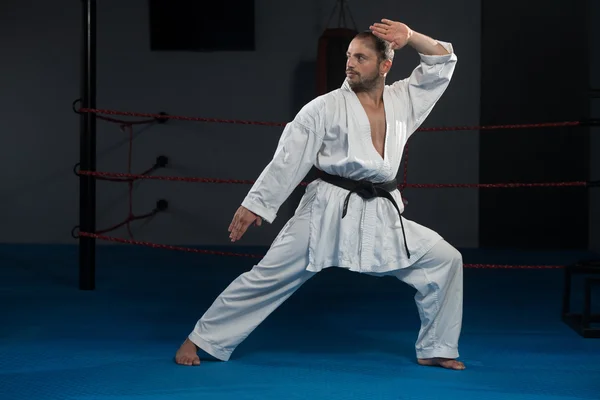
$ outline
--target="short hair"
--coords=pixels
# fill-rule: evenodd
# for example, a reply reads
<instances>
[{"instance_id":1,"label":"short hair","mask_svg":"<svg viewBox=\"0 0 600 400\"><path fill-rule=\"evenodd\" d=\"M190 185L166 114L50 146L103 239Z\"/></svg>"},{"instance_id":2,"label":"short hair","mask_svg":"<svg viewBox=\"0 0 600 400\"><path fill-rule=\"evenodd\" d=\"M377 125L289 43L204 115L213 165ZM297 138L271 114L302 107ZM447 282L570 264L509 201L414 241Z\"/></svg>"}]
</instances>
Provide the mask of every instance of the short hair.
<instances>
[{"instance_id":1,"label":"short hair","mask_svg":"<svg viewBox=\"0 0 600 400\"><path fill-rule=\"evenodd\" d=\"M359 33L354 38L362 39L366 39L371 41L373 50L377 53L379 60L382 61L388 60L393 61L394 55L394 51L391 46L391 43L384 40L374 35L371 31L367 30Z\"/></svg>"}]
</instances>

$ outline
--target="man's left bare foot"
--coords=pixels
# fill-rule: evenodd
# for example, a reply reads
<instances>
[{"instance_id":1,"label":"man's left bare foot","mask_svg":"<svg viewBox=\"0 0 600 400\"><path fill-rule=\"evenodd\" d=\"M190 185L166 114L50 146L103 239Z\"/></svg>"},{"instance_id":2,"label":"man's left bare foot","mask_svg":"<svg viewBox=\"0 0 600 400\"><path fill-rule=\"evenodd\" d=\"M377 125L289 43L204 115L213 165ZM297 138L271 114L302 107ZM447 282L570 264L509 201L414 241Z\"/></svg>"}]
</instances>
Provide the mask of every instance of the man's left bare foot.
<instances>
[{"instance_id":1,"label":"man's left bare foot","mask_svg":"<svg viewBox=\"0 0 600 400\"><path fill-rule=\"evenodd\" d=\"M198 347L187 338L180 347L177 352L175 356L175 362L180 365L195 366L200 365L200 360L198 354L197 355Z\"/></svg>"},{"instance_id":2,"label":"man's left bare foot","mask_svg":"<svg viewBox=\"0 0 600 400\"><path fill-rule=\"evenodd\" d=\"M454 359L444 358L430 358L428 359L418 359L418 364L426 366L437 366L448 369L458 370L462 370L466 369L465 365L461 362Z\"/></svg>"}]
</instances>

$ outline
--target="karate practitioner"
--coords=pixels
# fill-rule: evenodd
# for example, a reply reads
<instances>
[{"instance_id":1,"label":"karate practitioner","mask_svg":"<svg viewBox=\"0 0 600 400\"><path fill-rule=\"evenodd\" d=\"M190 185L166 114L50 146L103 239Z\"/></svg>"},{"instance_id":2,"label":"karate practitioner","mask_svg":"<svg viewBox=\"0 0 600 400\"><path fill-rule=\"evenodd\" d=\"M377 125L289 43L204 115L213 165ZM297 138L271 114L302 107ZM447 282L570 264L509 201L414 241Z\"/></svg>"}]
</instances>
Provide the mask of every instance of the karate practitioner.
<instances>
[{"instance_id":1,"label":"karate practitioner","mask_svg":"<svg viewBox=\"0 0 600 400\"><path fill-rule=\"evenodd\" d=\"M319 97L308 103L284 129L273 158L260 175L235 214L229 228L231 242L239 240L251 224L260 226L263 220L272 223L280 206L314 166L321 171L320 178L310 183L293 216L282 229L261 261L230 284L203 315L176 354L175 361L183 365L200 365L197 351L201 349L219 360L227 361L237 346L264 320L309 279L323 269L334 266L376 276L392 275L416 289L415 299L421 322L416 344L416 356L418 364L464 370L464 364L458 360L458 344L462 321L463 267L461 254L434 231L402 217L404 206L395 180L406 141L423 122L449 85L457 60L451 44L435 40L412 30L403 23L383 19L355 37L347 51L347 77L340 88ZM385 78L392 65L394 51L407 46L413 48L420 55L420 63L408 78L386 85Z\"/></svg>"}]
</instances>

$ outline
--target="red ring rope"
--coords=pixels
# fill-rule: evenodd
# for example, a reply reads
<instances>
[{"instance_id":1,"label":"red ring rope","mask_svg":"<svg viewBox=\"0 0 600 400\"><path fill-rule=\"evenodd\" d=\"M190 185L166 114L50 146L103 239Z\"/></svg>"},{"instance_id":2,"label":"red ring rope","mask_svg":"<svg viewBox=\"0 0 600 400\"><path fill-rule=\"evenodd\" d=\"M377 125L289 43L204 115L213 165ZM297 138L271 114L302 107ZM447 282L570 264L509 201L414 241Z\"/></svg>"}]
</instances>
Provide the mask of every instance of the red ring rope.
<instances>
[{"instance_id":1,"label":"red ring rope","mask_svg":"<svg viewBox=\"0 0 600 400\"><path fill-rule=\"evenodd\" d=\"M101 240L125 244L142 246L154 248L212 255L239 257L256 258L262 258L265 254L251 254L199 249L177 246L153 243L119 238L84 232L80 232L80 236L88 237ZM497 269L557 269L564 268L564 266L558 265L504 265L482 264L464 264L464 268Z\"/></svg>"},{"instance_id":2,"label":"red ring rope","mask_svg":"<svg viewBox=\"0 0 600 400\"><path fill-rule=\"evenodd\" d=\"M78 174L89 176L93 176L103 178L120 178L116 180L134 180L141 179L171 181L177 181L195 183L232 184L242 184L251 185L256 182L252 180L222 179L214 178L189 177L171 176L139 175L127 173L118 173L95 171L82 171ZM584 187L590 184L584 181L575 181L573 182L559 182L537 183L508 183L486 184L405 184L397 186L401 188L495 188L539 187ZM301 182L301 186L305 186L310 182Z\"/></svg>"},{"instance_id":3,"label":"red ring rope","mask_svg":"<svg viewBox=\"0 0 600 400\"><path fill-rule=\"evenodd\" d=\"M81 108L77 111L84 113L127 116L132 117L140 117L153 118L156 120L162 120L169 119L199 122L236 124L253 125L272 126L281 127L286 125L286 123L278 122L270 122L229 119L207 118L196 117L176 116L165 114L130 112L104 109L86 108ZM486 130L511 129L561 127L582 125L582 121L566 121L564 122L534 123L528 124L493 125L485 126L468 126L419 128L418 131L453 131ZM148 121L137 121L136 123L156 122L153 120ZM126 121L112 120L116 122L122 123ZM103 119L111 120L103 116Z\"/></svg>"},{"instance_id":4,"label":"red ring rope","mask_svg":"<svg viewBox=\"0 0 600 400\"><path fill-rule=\"evenodd\" d=\"M132 206L133 181L146 179L155 180L221 184L254 184L254 180L245 180L149 175L155 168L150 169L141 174L131 174L133 136L132 125L137 124L148 124L169 119L202 122L272 126L285 127L285 123L268 122L175 116L160 114L129 112L101 109L81 108L76 112L135 117L154 118L149 120L127 121L98 115L98 118L110 122L121 124L121 128L129 132L129 152L127 173L118 173L94 171L79 171L78 175L90 176L100 179L119 182L127 182L129 187L129 201L128 216L125 221L107 229L100 230L95 233L85 232L79 232L79 236L119 243L171 250L213 255L255 258L261 258L265 255L205 250L146 242L134 240L129 222L154 216L158 210L139 216L134 216ZM462 184L407 184L408 160L408 144L405 149L404 182L398 187L402 190L406 188L506 188L529 187L583 187L596 185L596 181L592 183L583 181L565 182L531 183ZM579 121L564 122L478 126L420 128L419 131L456 131L555 127L578 126L584 124ZM495 269L554 269L565 268L560 265L505 265L483 264L464 264L464 268ZM118 228L126 224L131 239L125 239L108 236L102 234ZM306 185L310 182L301 182L301 185Z\"/></svg>"}]
</instances>

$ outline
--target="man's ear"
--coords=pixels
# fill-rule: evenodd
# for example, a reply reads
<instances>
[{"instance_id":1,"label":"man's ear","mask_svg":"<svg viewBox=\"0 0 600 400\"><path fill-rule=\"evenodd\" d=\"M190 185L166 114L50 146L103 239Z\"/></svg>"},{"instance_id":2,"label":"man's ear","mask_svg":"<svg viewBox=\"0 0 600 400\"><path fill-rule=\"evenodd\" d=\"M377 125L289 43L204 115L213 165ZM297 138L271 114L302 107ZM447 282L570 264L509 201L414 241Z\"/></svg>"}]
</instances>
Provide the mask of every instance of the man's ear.
<instances>
[{"instance_id":1,"label":"man's ear","mask_svg":"<svg viewBox=\"0 0 600 400\"><path fill-rule=\"evenodd\" d=\"M380 64L380 73L384 76L386 76L390 70L392 65L392 61L388 60L386 60Z\"/></svg>"}]
</instances>

